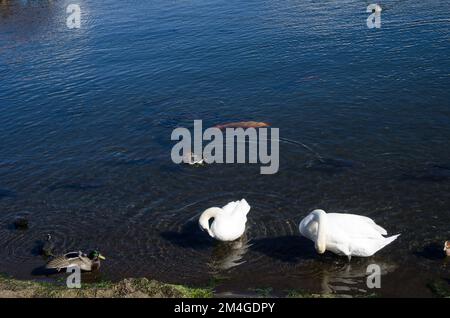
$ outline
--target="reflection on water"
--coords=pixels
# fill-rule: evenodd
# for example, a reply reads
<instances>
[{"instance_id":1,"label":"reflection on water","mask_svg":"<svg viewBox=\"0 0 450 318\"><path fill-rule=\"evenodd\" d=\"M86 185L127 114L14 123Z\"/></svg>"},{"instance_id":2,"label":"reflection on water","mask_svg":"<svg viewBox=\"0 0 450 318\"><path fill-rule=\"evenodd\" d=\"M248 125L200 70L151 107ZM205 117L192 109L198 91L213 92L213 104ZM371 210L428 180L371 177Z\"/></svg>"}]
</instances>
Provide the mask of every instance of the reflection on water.
<instances>
[{"instance_id":1,"label":"reflection on water","mask_svg":"<svg viewBox=\"0 0 450 318\"><path fill-rule=\"evenodd\" d=\"M367 295L372 292L376 293L378 289L369 289L366 284L368 275L367 268L370 264L375 264L380 267L381 273L380 281L382 286L382 284L384 277L387 273L395 271L397 266L393 264L382 263L378 262L373 263L369 261L362 262L356 262L344 264L341 266L330 266L328 269L324 267L319 275L321 279L321 293L326 294L336 294L342 297L351 297L354 295Z\"/></svg>"},{"instance_id":2,"label":"reflection on water","mask_svg":"<svg viewBox=\"0 0 450 318\"><path fill-rule=\"evenodd\" d=\"M245 262L244 257L248 250L251 245L248 240L245 234L241 239L232 242L226 243L221 243L216 246L213 251L210 262L208 262L208 265L211 269L213 274L216 274L225 271L242 264Z\"/></svg>"}]
</instances>

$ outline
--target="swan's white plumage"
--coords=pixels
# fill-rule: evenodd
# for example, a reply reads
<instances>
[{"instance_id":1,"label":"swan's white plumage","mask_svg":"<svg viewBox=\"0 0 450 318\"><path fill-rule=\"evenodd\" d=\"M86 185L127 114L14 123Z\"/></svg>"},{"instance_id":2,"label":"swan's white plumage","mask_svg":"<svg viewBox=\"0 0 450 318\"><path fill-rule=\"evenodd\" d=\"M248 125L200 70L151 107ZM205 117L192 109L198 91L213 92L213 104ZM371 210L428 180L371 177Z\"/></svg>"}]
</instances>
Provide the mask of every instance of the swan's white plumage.
<instances>
[{"instance_id":1,"label":"swan's white plumage","mask_svg":"<svg viewBox=\"0 0 450 318\"><path fill-rule=\"evenodd\" d=\"M301 234L316 243L316 249L318 249L317 243L319 235L319 225L322 221L322 229L321 236L325 245L322 248L320 252L327 250L339 255L367 257L371 256L381 249L395 240L400 235L395 235L387 238L382 235L387 235L387 231L378 225L371 219L367 217L352 214L326 213L322 210L314 210L300 222L299 229Z\"/></svg>"},{"instance_id":2,"label":"swan's white plumage","mask_svg":"<svg viewBox=\"0 0 450 318\"><path fill-rule=\"evenodd\" d=\"M250 210L250 206L244 198L243 200L231 202L221 208L215 207L205 210L200 217L199 221L200 227L208 232L211 237L223 241L232 241L237 239L243 235L245 231L245 227L247 219L247 215ZM209 225L209 221L212 217L214 219L210 227Z\"/></svg>"}]
</instances>

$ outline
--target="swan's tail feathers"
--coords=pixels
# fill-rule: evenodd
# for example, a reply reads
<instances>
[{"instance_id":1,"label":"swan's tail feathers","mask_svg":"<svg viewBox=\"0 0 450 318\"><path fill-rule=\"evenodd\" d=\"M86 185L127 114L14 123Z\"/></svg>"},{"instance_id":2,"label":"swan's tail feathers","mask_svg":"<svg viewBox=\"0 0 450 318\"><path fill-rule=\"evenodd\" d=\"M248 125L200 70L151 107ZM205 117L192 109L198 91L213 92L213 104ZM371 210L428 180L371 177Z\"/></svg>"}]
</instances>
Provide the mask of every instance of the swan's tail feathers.
<instances>
[{"instance_id":1,"label":"swan's tail feathers","mask_svg":"<svg viewBox=\"0 0 450 318\"><path fill-rule=\"evenodd\" d=\"M383 248L391 243L397 239L400 235L401 234L396 234L398 235L395 235L385 238L380 245L378 249L379 250Z\"/></svg>"},{"instance_id":2,"label":"swan's tail feathers","mask_svg":"<svg viewBox=\"0 0 450 318\"><path fill-rule=\"evenodd\" d=\"M241 212L242 213L246 216L250 210L251 208L247 201L244 199L242 199L239 203L238 207Z\"/></svg>"},{"instance_id":3,"label":"swan's tail feathers","mask_svg":"<svg viewBox=\"0 0 450 318\"><path fill-rule=\"evenodd\" d=\"M362 216L361 215L361 219L364 220L374 228L374 230L375 230L382 235L387 235L387 231L382 227L375 223L375 221L368 217Z\"/></svg>"},{"instance_id":4,"label":"swan's tail feathers","mask_svg":"<svg viewBox=\"0 0 450 318\"><path fill-rule=\"evenodd\" d=\"M376 230L377 231L382 235L387 235L387 231L382 227L378 225L372 221L373 222L373 226ZM393 240L395 240L398 236L397 234Z\"/></svg>"},{"instance_id":5,"label":"swan's tail feathers","mask_svg":"<svg viewBox=\"0 0 450 318\"><path fill-rule=\"evenodd\" d=\"M387 241L386 245L391 243L397 239L401 234L397 234L386 238L386 243Z\"/></svg>"}]
</instances>

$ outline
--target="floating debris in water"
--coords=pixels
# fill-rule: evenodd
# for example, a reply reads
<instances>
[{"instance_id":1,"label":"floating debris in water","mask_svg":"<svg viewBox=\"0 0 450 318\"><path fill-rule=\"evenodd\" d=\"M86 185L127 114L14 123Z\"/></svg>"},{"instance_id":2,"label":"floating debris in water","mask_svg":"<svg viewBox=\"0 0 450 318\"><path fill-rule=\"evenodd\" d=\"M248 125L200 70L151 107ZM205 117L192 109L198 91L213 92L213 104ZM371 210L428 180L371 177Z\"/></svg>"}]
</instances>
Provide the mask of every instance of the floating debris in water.
<instances>
[{"instance_id":1,"label":"floating debris in water","mask_svg":"<svg viewBox=\"0 0 450 318\"><path fill-rule=\"evenodd\" d=\"M217 125L215 127L220 129L233 128L245 128L243 129L250 128L255 128L270 127L270 124L265 122L247 121L243 121L245 122L236 122L228 123Z\"/></svg>"}]
</instances>

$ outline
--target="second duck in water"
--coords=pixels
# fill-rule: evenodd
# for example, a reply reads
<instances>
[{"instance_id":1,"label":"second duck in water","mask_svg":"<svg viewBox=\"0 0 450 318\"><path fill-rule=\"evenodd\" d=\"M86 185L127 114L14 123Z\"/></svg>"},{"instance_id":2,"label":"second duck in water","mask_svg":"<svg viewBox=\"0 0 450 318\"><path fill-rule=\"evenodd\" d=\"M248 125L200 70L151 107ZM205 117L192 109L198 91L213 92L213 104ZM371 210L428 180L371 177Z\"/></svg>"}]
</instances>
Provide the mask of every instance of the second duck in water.
<instances>
[{"instance_id":1,"label":"second duck in water","mask_svg":"<svg viewBox=\"0 0 450 318\"><path fill-rule=\"evenodd\" d=\"M50 234L47 234L45 243L43 244L41 252L42 254L43 255L47 257L53 256L53 253L55 249L55 246L52 240L52 238Z\"/></svg>"}]
</instances>

